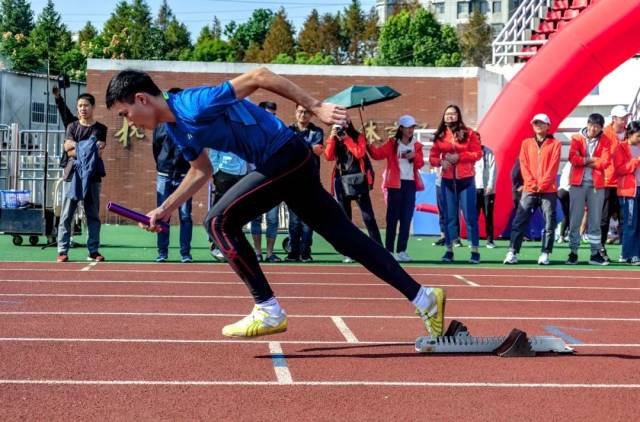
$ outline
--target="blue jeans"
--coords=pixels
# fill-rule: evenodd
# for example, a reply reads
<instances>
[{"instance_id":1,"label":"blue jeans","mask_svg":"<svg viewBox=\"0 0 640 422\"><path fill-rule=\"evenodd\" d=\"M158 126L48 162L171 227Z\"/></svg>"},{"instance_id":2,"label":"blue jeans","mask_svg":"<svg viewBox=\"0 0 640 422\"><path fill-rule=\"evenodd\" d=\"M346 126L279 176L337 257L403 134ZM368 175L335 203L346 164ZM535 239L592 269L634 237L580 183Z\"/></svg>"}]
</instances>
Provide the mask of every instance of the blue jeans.
<instances>
[{"instance_id":1,"label":"blue jeans","mask_svg":"<svg viewBox=\"0 0 640 422\"><path fill-rule=\"evenodd\" d=\"M473 176L461 179L442 179L442 185L443 205L446 221L445 242L447 247L451 246L453 241L458 238L458 221L460 208L462 210L467 228L467 237L471 242L471 247L478 247L479 243L478 220L477 212L475 180Z\"/></svg>"},{"instance_id":2,"label":"blue jeans","mask_svg":"<svg viewBox=\"0 0 640 422\"><path fill-rule=\"evenodd\" d=\"M181 205L179 209L180 231L180 253L182 257L190 256L190 245L192 237L192 228L193 224L191 215L192 213L192 198ZM157 205L159 206L174 192L181 182L182 178L175 179L159 175L157 177ZM161 232L157 234L157 248L159 256L168 256L168 252L170 233L169 231Z\"/></svg>"},{"instance_id":3,"label":"blue jeans","mask_svg":"<svg viewBox=\"0 0 640 422\"><path fill-rule=\"evenodd\" d=\"M101 224L99 216L101 183L91 183L87 195L83 201L83 205L87 221L87 227L88 231L87 240L87 247L90 254L98 252L100 244L100 232ZM71 199L68 194L70 186L70 182L63 182L63 199L62 208L58 230L57 244L58 253L62 253L67 254L70 246L71 228L71 223L79 202L81 201Z\"/></svg>"},{"instance_id":4,"label":"blue jeans","mask_svg":"<svg viewBox=\"0 0 640 422\"><path fill-rule=\"evenodd\" d=\"M640 257L640 217L639 213L640 197L640 188L638 186L635 197L621 197L620 200L622 211L623 221L622 248L621 255L623 258L630 259L634 257Z\"/></svg>"},{"instance_id":5,"label":"blue jeans","mask_svg":"<svg viewBox=\"0 0 640 422\"><path fill-rule=\"evenodd\" d=\"M311 253L313 230L305 223L293 212L289 209L289 236L291 256L310 255Z\"/></svg>"},{"instance_id":6,"label":"blue jeans","mask_svg":"<svg viewBox=\"0 0 640 422\"><path fill-rule=\"evenodd\" d=\"M272 239L276 238L278 229L279 219L279 212L280 206L278 205L270 210L264 214L266 219L266 237ZM262 214L255 219L251 221L251 234L260 236L262 233Z\"/></svg>"},{"instance_id":7,"label":"blue jeans","mask_svg":"<svg viewBox=\"0 0 640 422\"><path fill-rule=\"evenodd\" d=\"M390 253L394 253L394 245L397 252L406 252L408 242L411 220L414 213L416 192L416 183L412 180L401 180L401 185L400 189L392 188L388 188L387 195L386 231L385 246ZM395 245L396 232L399 222L398 239L397 245Z\"/></svg>"}]
</instances>

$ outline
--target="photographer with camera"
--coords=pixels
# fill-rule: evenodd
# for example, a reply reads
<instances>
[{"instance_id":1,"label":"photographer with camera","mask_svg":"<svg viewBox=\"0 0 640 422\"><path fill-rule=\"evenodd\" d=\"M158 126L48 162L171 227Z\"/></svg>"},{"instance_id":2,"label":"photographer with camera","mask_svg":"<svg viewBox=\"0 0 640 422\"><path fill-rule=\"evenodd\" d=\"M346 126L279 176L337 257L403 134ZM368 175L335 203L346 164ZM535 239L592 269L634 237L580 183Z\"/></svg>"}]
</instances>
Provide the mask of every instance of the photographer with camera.
<instances>
[{"instance_id":1,"label":"photographer with camera","mask_svg":"<svg viewBox=\"0 0 640 422\"><path fill-rule=\"evenodd\" d=\"M383 188L387 189L387 204L385 248L393 254L396 235L396 229L399 223L399 228L396 260L400 262L410 262L411 258L406 251L408 242L411 221L415 207L416 192L424 190L424 186L419 171L424 166L424 159L422 145L413 136L416 125L415 117L408 115L402 115L398 121L398 128L394 137L390 138L383 144L379 146L369 145L368 150L372 158L378 160L386 159L387 163Z\"/></svg>"},{"instance_id":2,"label":"photographer with camera","mask_svg":"<svg viewBox=\"0 0 640 422\"><path fill-rule=\"evenodd\" d=\"M325 157L328 161L336 161L332 174L332 193L349 218L352 219L352 201L356 202L361 212L362 218L371 239L382 245L379 229L377 225L369 192L373 187L374 173L369 159L366 152L366 138L356 130L349 119L347 126L334 125L326 142L324 153ZM345 255L344 262L349 263L354 261Z\"/></svg>"}]
</instances>

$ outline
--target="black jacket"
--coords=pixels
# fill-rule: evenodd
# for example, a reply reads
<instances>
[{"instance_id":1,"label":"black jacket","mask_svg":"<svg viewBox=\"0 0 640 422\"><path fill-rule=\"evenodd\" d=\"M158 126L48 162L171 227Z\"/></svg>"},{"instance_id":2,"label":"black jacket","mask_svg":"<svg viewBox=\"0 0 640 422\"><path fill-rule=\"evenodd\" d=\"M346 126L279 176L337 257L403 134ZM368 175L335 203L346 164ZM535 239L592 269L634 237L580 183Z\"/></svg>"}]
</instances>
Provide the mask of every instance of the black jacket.
<instances>
[{"instance_id":1,"label":"black jacket","mask_svg":"<svg viewBox=\"0 0 640 422\"><path fill-rule=\"evenodd\" d=\"M185 160L170 136L166 130L166 125L162 124L154 129L153 136L153 153L156 164L156 168L158 172L167 174L172 178L178 178L187 173L190 167L189 162Z\"/></svg>"}]
</instances>

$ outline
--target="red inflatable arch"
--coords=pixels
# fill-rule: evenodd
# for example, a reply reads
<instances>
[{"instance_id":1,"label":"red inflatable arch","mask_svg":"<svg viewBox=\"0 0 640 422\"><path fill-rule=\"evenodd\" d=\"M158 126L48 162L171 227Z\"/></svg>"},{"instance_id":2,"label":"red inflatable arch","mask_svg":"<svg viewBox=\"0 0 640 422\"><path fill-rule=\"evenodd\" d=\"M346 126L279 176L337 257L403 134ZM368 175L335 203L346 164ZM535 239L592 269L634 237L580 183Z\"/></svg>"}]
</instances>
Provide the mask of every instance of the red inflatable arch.
<instances>
[{"instance_id":1,"label":"red inflatable arch","mask_svg":"<svg viewBox=\"0 0 640 422\"><path fill-rule=\"evenodd\" d=\"M481 122L478 129L485 144L494 150L498 166L495 213L495 229L497 235L504 230L512 210L510 172L519 151L521 141L531 135L530 120L535 113L546 113L551 117L553 130L606 75L640 51L640 0L599 0L569 23L533 57L529 61L505 87Z\"/></svg>"}]
</instances>

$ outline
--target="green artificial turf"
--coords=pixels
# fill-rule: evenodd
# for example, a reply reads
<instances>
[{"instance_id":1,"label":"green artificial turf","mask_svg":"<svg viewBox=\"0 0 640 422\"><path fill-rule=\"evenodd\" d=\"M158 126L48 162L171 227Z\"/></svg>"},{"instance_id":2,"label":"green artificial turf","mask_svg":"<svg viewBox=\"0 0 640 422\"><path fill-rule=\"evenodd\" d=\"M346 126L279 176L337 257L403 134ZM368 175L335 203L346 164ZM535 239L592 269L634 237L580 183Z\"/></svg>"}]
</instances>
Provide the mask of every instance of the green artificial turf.
<instances>
[{"instance_id":1,"label":"green artificial turf","mask_svg":"<svg viewBox=\"0 0 640 422\"><path fill-rule=\"evenodd\" d=\"M101 231L101 252L108 262L154 262L157 255L155 244L156 236L131 225L110 225L104 224ZM431 246L436 237L412 236L409 241L408 252L414 261L408 265L432 265L458 267L471 265L467 263L471 251L466 246L468 242L464 241L465 246L454 250L456 262L449 264L440 264L440 258L444 252L444 247ZM0 235L0 261L54 261L57 254L55 245L42 249L43 245L31 246L25 236L23 246L13 246L12 237L7 235ZM588 245L583 244L579 253L581 263L576 266L564 266L569 250L566 244L560 244L555 246L551 259L551 264L548 268L598 268L585 263L589 256ZM313 248L314 263L323 264L331 264L342 263L343 258L323 239L318 235L314 235ZM195 262L214 262L209 253L209 247L204 229L195 225L193 234L192 253ZM496 250L484 248L485 242L481 241L482 267L507 267L502 264L509 241L499 239ZM517 267L528 266L540 267L536 264L539 253L540 241L524 242L519 259L520 263ZM169 262L179 262L179 230L176 225L171 231ZM81 245L69 250L70 261L85 261L87 253L86 247ZM283 233L278 236L275 253L282 258L286 257L281 244L286 235ZM617 261L620 249L620 245L610 245L607 249L612 260ZM640 269L615 262L608 266L600 268L616 269ZM76 237L77 242L85 243L85 235ZM44 242L44 236L39 241Z\"/></svg>"}]
</instances>

